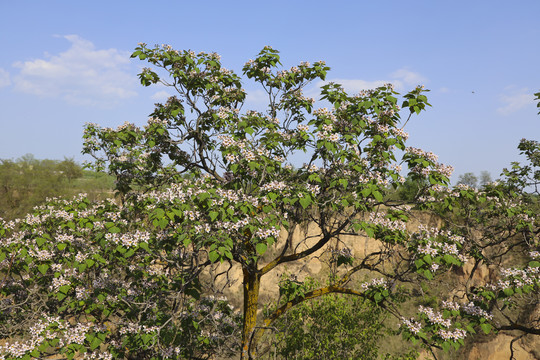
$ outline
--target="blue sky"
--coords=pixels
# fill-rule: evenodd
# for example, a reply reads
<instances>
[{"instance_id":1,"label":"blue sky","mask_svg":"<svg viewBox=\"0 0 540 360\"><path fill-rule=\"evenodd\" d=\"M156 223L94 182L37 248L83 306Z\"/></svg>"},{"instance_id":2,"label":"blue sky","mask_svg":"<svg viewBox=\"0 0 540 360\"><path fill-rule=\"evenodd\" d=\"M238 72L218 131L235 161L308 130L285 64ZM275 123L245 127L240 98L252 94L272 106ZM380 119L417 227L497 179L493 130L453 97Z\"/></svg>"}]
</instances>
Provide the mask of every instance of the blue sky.
<instances>
[{"instance_id":1,"label":"blue sky","mask_svg":"<svg viewBox=\"0 0 540 360\"><path fill-rule=\"evenodd\" d=\"M91 1L53 0L45 1L0 1L0 44L3 50L0 59L0 159L14 159L31 152L38 158L62 159L66 156L81 161L83 123L94 122L104 126L117 126L128 120L142 126L156 101L162 101L167 89L155 87L145 88L138 84L137 73L146 63L128 57L139 41L149 44L170 44L173 48L200 51L215 51L222 55L223 65L240 73L242 65L267 44L281 51L282 61L287 68L302 61L325 60L332 69L327 79L343 83L350 92L392 81L402 93L421 83L432 91L428 94L432 107L409 123L406 129L410 135L408 144L438 154L440 162L455 166L454 182L459 174L487 170L495 177L512 161L520 160L516 146L521 138L540 139L540 125L533 94L540 90L540 1L394 1L232 1ZM260 91L247 82L245 88L251 92L251 106L258 106Z\"/></svg>"}]
</instances>

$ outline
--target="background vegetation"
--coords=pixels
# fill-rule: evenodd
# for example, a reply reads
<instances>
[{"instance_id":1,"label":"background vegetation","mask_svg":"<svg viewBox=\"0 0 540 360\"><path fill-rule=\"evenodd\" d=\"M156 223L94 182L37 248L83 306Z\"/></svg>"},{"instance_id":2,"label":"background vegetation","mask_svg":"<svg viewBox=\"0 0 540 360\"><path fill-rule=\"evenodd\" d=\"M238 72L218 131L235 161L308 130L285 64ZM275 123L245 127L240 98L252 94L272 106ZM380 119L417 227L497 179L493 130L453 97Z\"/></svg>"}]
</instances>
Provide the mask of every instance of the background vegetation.
<instances>
[{"instance_id":1,"label":"background vegetation","mask_svg":"<svg viewBox=\"0 0 540 360\"><path fill-rule=\"evenodd\" d=\"M45 202L47 198L58 197L68 198L80 193L87 193L91 200L97 200L111 195L114 187L114 179L109 175L88 170L83 170L82 166L69 157L63 160L37 159L30 153L18 159L14 160L4 159L0 161L0 217L8 220L23 217L35 207Z\"/></svg>"}]
</instances>

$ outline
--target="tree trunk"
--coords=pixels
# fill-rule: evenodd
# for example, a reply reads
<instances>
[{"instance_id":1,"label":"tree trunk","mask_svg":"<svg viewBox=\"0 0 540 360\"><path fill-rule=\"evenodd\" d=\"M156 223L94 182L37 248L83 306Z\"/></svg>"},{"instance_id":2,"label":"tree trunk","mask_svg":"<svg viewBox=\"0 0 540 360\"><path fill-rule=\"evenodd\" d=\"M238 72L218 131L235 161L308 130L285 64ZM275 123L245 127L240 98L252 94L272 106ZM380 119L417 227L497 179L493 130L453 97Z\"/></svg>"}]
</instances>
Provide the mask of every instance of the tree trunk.
<instances>
[{"instance_id":1,"label":"tree trunk","mask_svg":"<svg viewBox=\"0 0 540 360\"><path fill-rule=\"evenodd\" d=\"M250 352L250 340L256 325L260 280L260 273L254 268L243 269L244 305L244 313L242 337L242 349L241 360L252 359L256 351L255 346L252 346Z\"/></svg>"}]
</instances>

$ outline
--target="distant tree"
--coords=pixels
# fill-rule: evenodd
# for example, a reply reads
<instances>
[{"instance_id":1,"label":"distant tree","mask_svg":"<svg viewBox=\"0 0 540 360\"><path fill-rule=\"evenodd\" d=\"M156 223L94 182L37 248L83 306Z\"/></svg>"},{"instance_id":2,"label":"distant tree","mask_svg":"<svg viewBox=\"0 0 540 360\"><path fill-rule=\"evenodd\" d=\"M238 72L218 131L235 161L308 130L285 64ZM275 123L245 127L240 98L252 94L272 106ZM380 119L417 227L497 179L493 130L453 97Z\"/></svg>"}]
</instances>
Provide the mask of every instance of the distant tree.
<instances>
[{"instance_id":1,"label":"distant tree","mask_svg":"<svg viewBox=\"0 0 540 360\"><path fill-rule=\"evenodd\" d=\"M481 172L480 175L479 183L481 187L484 187L493 181L490 173L489 172L484 170L484 171Z\"/></svg>"},{"instance_id":2,"label":"distant tree","mask_svg":"<svg viewBox=\"0 0 540 360\"><path fill-rule=\"evenodd\" d=\"M460 184L469 186L473 188L477 188L478 184L478 179L474 173L470 172L465 173L459 176L457 184L459 185Z\"/></svg>"},{"instance_id":3,"label":"distant tree","mask_svg":"<svg viewBox=\"0 0 540 360\"><path fill-rule=\"evenodd\" d=\"M81 166L75 162L73 158L64 158L63 162L58 163L57 168L66 179L70 182L75 179L82 177L83 173Z\"/></svg>"}]
</instances>

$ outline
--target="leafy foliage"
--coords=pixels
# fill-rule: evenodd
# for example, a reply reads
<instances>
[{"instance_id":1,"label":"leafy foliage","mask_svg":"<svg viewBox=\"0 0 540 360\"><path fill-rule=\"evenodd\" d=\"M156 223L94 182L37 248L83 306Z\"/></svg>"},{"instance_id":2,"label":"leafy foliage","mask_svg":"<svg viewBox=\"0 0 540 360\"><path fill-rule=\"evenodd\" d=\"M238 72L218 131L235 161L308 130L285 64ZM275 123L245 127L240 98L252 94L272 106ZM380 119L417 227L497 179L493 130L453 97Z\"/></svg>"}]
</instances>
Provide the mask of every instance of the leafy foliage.
<instances>
[{"instance_id":1,"label":"leafy foliage","mask_svg":"<svg viewBox=\"0 0 540 360\"><path fill-rule=\"evenodd\" d=\"M3 278L0 293L0 334L10 340L2 349L4 358L37 357L60 353L67 357L148 359L201 358L239 353L242 359L257 357L265 331L296 307L306 312L307 302L329 294L348 294L385 309L400 320L403 337L430 348L459 348L467 335L491 331L499 325L491 311L520 295L538 296L538 262L528 260L536 256L538 225L535 213L536 199L524 190L536 178L537 145L526 141L520 145L533 165L514 164L505 181L480 191L464 186L448 189L451 167L438 163L436 154L405 146L408 135L402 127L430 104L421 85L401 97L390 84L349 96L339 84L327 83L321 87L321 97L331 108L314 108L315 102L301 93L314 80L324 80L329 69L324 62L304 63L283 71L278 51L267 46L243 67L244 76L260 84L270 98L266 111L240 111L246 97L241 77L221 66L219 55L175 50L168 46L148 47L141 43L132 55L151 64L138 76L144 86L161 83L178 91L164 104L158 104L143 129L127 122L114 130L89 123L85 128L83 152L96 158L93 167L114 176L118 200L94 202L81 195L71 201L54 200L21 220L0 222L0 270ZM523 267L503 271L503 284L480 284L433 295L435 305L419 307L416 313L401 314L399 294L418 288L426 281L440 279L472 261L477 266L509 260ZM259 300L262 280L284 264L326 258L334 269L331 283L315 288L297 279L284 279L279 283L282 300L262 315ZM242 313L237 313L225 298L210 298L203 277L208 269L224 269L217 274L229 282L240 280L244 294ZM422 192L405 201L388 195L407 180L400 174L406 166L410 180L422 184ZM416 209L439 216L441 226L409 226ZM355 255L343 240L344 236L356 242L369 238L377 246ZM353 288L353 276L365 274L371 280ZM241 270L241 278L230 279L234 266ZM514 319L498 329L516 328ZM534 334L534 330L521 325L517 329ZM516 250L522 257L508 256Z\"/></svg>"},{"instance_id":2,"label":"leafy foliage","mask_svg":"<svg viewBox=\"0 0 540 360\"><path fill-rule=\"evenodd\" d=\"M286 359L312 359L316 358L333 359L377 359L378 355L379 342L385 336L384 315L383 309L375 306L370 302L356 297L331 294L309 302L304 302L289 311L276 325L278 330L275 336L275 351L271 351Z\"/></svg>"}]
</instances>

